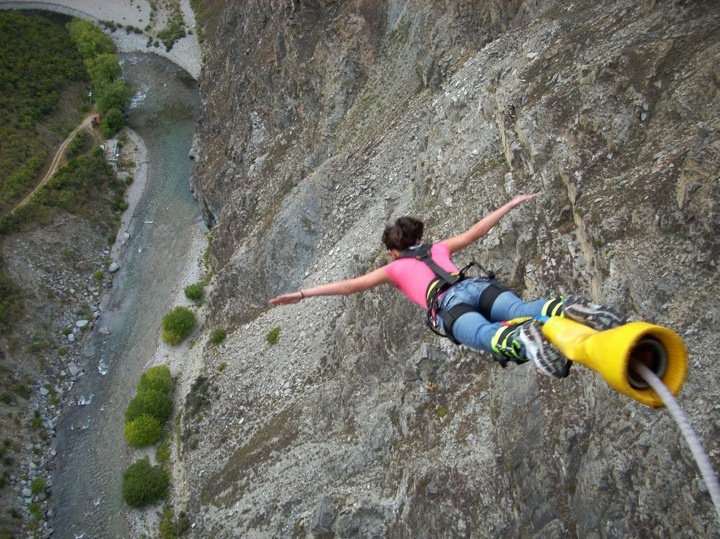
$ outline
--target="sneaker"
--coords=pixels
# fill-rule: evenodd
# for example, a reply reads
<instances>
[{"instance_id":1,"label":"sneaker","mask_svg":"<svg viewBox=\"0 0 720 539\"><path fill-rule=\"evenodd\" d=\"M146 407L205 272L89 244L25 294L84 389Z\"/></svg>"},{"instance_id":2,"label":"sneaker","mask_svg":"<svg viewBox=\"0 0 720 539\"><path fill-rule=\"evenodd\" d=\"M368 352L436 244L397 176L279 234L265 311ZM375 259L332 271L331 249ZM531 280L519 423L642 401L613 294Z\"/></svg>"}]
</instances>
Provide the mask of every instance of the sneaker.
<instances>
[{"instance_id":1,"label":"sneaker","mask_svg":"<svg viewBox=\"0 0 720 539\"><path fill-rule=\"evenodd\" d=\"M536 320L532 320L521 325L517 338L522 345L524 350L524 354L543 374L557 378L563 378L568 376L571 363L565 356L546 339L542 332L541 324Z\"/></svg>"},{"instance_id":2,"label":"sneaker","mask_svg":"<svg viewBox=\"0 0 720 539\"><path fill-rule=\"evenodd\" d=\"M563 302L563 316L599 331L611 329L627 322L626 318L613 309L605 306L595 304L576 296L567 296Z\"/></svg>"}]
</instances>

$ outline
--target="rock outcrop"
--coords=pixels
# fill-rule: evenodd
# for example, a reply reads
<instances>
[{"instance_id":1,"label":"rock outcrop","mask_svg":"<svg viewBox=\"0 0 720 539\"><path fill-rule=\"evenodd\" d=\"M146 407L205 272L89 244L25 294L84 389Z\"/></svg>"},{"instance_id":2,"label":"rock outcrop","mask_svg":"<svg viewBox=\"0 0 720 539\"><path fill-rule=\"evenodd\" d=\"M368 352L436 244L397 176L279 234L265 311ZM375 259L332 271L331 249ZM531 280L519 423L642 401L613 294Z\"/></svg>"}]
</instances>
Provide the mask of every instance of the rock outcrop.
<instances>
[{"instance_id":1,"label":"rock outcrop","mask_svg":"<svg viewBox=\"0 0 720 539\"><path fill-rule=\"evenodd\" d=\"M422 313L389 287L352 297L313 299L288 308L268 309L266 300L276 293L361 273L386 262L379 238L385 224L406 213L426 219L429 239L439 239L464 229L519 192L540 192L537 202L512 212L489 236L456 260L477 259L527 298L573 292L614 305L631 316L671 327L686 339L692 365L680 398L715 466L720 469L720 386L718 308L720 124L720 12L714 2L469 1L256 1L209 3L204 14L206 61L201 82L203 113L197 136L195 188L212 236L213 291L208 306L210 323L232 329L223 344L206 346L203 372L183 399L179 464L188 480L177 486L177 502L194 524L190 535L200 537L527 537L718 537L720 526L694 461L670 417L615 393L593 372L578 366L563 382L542 377L529 365L501 368L488 356L455 347L424 329ZM277 345L265 340L272 328L281 328Z\"/></svg>"}]
</instances>

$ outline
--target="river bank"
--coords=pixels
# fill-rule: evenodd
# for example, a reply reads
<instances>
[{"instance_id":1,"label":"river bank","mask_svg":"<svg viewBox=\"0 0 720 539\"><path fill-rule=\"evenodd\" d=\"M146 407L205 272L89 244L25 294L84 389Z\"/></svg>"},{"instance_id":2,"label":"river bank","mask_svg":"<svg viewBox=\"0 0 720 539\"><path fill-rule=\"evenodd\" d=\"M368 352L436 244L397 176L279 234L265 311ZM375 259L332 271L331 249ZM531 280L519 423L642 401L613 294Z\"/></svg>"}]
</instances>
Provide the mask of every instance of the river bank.
<instances>
[{"instance_id":1,"label":"river bank","mask_svg":"<svg viewBox=\"0 0 720 539\"><path fill-rule=\"evenodd\" d=\"M123 416L141 373L154 363L169 363L168 356L183 354L182 350L164 350L160 340L161 317L179 303L189 303L184 297L184 286L200 279L206 232L188 182L193 164L188 155L196 123L197 91L193 81L179 68L153 55L122 54L123 74L137 91L129 107L127 139L121 153L120 174L133 174L126 193L127 209L123 215L109 259L113 268L112 285L105 294L92 332L84 338L82 356L78 363L85 373L78 381L72 393L92 396L91 402L82 407L74 406L71 399L57 426L57 465L53 480L52 521L55 536L134 536L151 533L155 520L146 521L144 512L128 511L120 495L122 473L128 465L145 454L128 448L123 439ZM123 163L135 163L132 172ZM74 429L75 424L85 426L81 432ZM178 368L171 365L174 375Z\"/></svg>"},{"instance_id":2,"label":"river bank","mask_svg":"<svg viewBox=\"0 0 720 539\"><path fill-rule=\"evenodd\" d=\"M161 30L170 16L161 2L152 4L147 0L116 0L112 2L98 2L94 0L51 0L43 2L18 0L0 0L0 9L12 9L52 11L97 22L111 22L119 27L113 31L103 28L113 40L120 53L140 52L156 54L165 58L184 69L196 80L200 77L202 66L202 54L197 37L195 16L188 0L179 0L179 7L182 14L186 36L175 41L169 51L153 37Z\"/></svg>"}]
</instances>

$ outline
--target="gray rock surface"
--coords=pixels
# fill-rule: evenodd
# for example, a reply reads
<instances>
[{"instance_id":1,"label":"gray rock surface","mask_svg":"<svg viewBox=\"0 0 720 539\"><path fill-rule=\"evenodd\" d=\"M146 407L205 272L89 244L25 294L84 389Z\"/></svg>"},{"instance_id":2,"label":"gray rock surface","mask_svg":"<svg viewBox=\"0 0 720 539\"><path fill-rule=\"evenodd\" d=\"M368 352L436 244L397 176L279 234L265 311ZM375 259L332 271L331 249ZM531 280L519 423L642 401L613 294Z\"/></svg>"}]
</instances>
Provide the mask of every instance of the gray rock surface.
<instances>
[{"instance_id":1,"label":"gray rock surface","mask_svg":"<svg viewBox=\"0 0 720 539\"><path fill-rule=\"evenodd\" d=\"M388 287L352 297L313 299L284 309L268 309L266 300L276 293L359 274L387 262L379 238L385 224L406 213L426 219L428 238L439 239L462 230L517 193L539 192L539 200L512 213L487 237L456 260L478 259L527 298L573 292L614 305L632 317L670 326L686 339L692 365L680 399L716 469L720 468L718 290L720 130L720 13L715 2L468 1L256 1L210 4L203 28L207 55L201 85L204 111L197 136L195 190L212 234L210 258L214 273L207 325L228 327L228 339L205 350L203 374L182 399L179 467L187 481L176 485L176 504L190 516L192 537L661 537L720 537L720 526L691 454L668 415L613 392L595 373L579 366L563 382L542 377L528 365L501 369L487 356L452 346L423 328L423 314ZM280 326L279 343L270 345L265 334Z\"/></svg>"}]
</instances>

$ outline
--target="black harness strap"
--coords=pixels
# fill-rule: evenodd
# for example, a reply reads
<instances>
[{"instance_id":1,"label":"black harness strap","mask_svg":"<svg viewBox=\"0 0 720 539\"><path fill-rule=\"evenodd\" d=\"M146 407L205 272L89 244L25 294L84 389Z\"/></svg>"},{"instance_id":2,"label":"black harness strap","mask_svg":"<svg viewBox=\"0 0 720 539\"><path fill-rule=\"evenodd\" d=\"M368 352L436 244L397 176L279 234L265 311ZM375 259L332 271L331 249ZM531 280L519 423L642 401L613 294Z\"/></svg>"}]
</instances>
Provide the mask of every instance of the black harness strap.
<instances>
[{"instance_id":1,"label":"black harness strap","mask_svg":"<svg viewBox=\"0 0 720 539\"><path fill-rule=\"evenodd\" d=\"M438 265L431 257L431 245L427 244L421 244L421 245L409 248L401 253L397 258L413 258L426 264L433 272L437 277L429 283L426 292L426 303L428 309L432 309L435 298L454 284L464 278L463 272L453 273L448 272Z\"/></svg>"},{"instance_id":2,"label":"black harness strap","mask_svg":"<svg viewBox=\"0 0 720 539\"><path fill-rule=\"evenodd\" d=\"M442 319L447 339L448 338L455 344L461 344L454 336L452 329L456 321L465 314L472 312L477 312L477 310L471 306L466 304L458 304L442 312Z\"/></svg>"},{"instance_id":3,"label":"black harness strap","mask_svg":"<svg viewBox=\"0 0 720 539\"><path fill-rule=\"evenodd\" d=\"M481 265L474 261L464 267L457 273L449 273L438 265L431 257L431 244L422 244L406 250L399 254L398 258L413 258L426 264L435 273L436 278L429 283L426 293L427 313L427 324L432 331L441 336L449 338L454 344L460 344L453 335L452 328L459 317L470 312L477 312L489 319L492 306L496 298L507 289L494 282L494 273L485 270ZM479 309L466 304L458 304L441 313L445 334L438 330L435 316L440 313L437 298L452 286L466 278L465 273L474 265L479 267L487 275L490 285L482 294L479 301Z\"/></svg>"},{"instance_id":4,"label":"black harness strap","mask_svg":"<svg viewBox=\"0 0 720 539\"><path fill-rule=\"evenodd\" d=\"M479 313L489 320L491 319L491 312L493 304L499 295L508 290L508 289L500 285L493 281L491 281L489 285L482 293L479 299Z\"/></svg>"}]
</instances>

